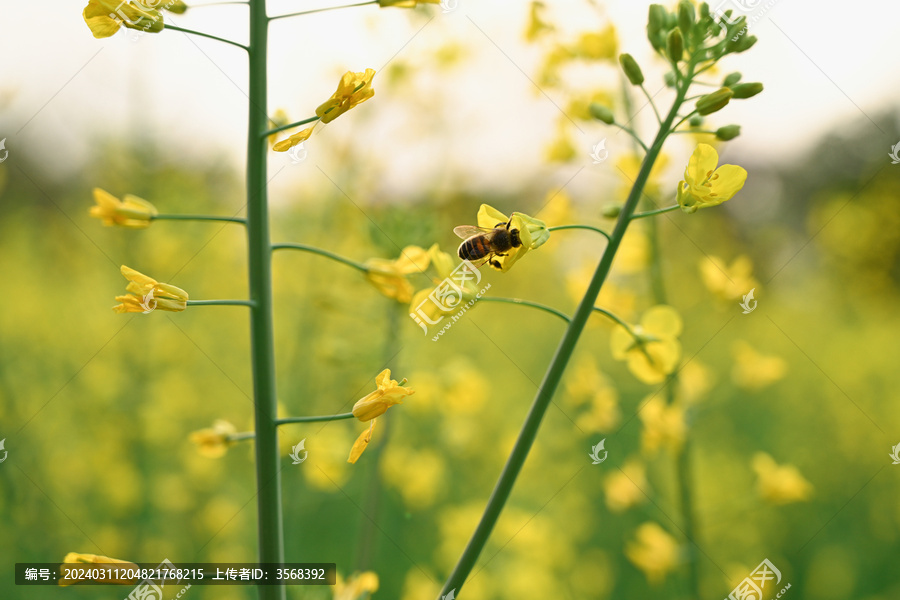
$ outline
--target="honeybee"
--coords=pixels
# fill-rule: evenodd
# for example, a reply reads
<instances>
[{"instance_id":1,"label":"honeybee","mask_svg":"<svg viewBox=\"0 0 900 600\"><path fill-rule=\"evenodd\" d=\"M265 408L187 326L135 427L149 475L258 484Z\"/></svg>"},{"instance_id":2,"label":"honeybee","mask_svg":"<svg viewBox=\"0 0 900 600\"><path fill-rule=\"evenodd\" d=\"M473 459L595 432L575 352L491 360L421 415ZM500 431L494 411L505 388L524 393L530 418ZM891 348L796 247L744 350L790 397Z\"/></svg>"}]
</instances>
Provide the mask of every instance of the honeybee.
<instances>
[{"instance_id":1,"label":"honeybee","mask_svg":"<svg viewBox=\"0 0 900 600\"><path fill-rule=\"evenodd\" d=\"M493 267L497 269L501 268L500 262L496 260L494 256L506 256L510 249L522 246L519 229L511 228L512 215L507 223L500 222L492 229L463 225L454 228L454 233L464 240L458 248L458 255L461 259L476 263L478 267L487 262Z\"/></svg>"}]
</instances>

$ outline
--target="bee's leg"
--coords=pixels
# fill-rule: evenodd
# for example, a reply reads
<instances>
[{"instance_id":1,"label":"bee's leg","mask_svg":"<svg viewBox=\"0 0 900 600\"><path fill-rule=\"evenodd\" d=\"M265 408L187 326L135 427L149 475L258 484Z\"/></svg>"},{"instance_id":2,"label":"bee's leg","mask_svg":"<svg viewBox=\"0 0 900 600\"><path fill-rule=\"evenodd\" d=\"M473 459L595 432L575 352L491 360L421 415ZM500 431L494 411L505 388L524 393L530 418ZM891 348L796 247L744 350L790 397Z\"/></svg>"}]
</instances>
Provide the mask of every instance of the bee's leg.
<instances>
[{"instance_id":1,"label":"bee's leg","mask_svg":"<svg viewBox=\"0 0 900 600\"><path fill-rule=\"evenodd\" d=\"M500 222L495 225L495 228L501 228L505 227L508 228L508 223Z\"/></svg>"},{"instance_id":2,"label":"bee's leg","mask_svg":"<svg viewBox=\"0 0 900 600\"><path fill-rule=\"evenodd\" d=\"M492 259L490 261L491 266L499 270L503 268L502 267L498 260Z\"/></svg>"}]
</instances>

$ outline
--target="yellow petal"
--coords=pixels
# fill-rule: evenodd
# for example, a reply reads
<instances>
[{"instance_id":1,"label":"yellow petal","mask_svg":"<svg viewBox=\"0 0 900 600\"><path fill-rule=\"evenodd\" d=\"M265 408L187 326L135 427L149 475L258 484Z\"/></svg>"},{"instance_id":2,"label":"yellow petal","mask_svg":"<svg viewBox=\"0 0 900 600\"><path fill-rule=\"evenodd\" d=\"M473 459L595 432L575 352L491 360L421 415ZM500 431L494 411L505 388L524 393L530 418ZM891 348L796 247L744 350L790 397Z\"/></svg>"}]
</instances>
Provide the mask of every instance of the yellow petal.
<instances>
[{"instance_id":1,"label":"yellow petal","mask_svg":"<svg viewBox=\"0 0 900 600\"><path fill-rule=\"evenodd\" d=\"M375 420L372 420L369 428L365 430L358 436L351 449L347 462L354 464L356 463L358 459L366 449L371 440L372 433L375 425Z\"/></svg>"},{"instance_id":2,"label":"yellow petal","mask_svg":"<svg viewBox=\"0 0 900 600\"><path fill-rule=\"evenodd\" d=\"M645 312L641 320L641 324L645 332L659 338L672 338L681 335L683 325L682 320L677 310L670 306L666 305L658 305L652 307Z\"/></svg>"},{"instance_id":3,"label":"yellow petal","mask_svg":"<svg viewBox=\"0 0 900 600\"><path fill-rule=\"evenodd\" d=\"M291 148L309 139L315 128L315 124L313 126L305 129L297 133L292 135L284 140L280 141L273 145L273 150L277 152L285 152Z\"/></svg>"},{"instance_id":4,"label":"yellow petal","mask_svg":"<svg viewBox=\"0 0 900 600\"><path fill-rule=\"evenodd\" d=\"M700 143L692 154L685 172L685 181L692 187L702 184L716 169L718 162L718 155L715 149L710 145Z\"/></svg>"}]
</instances>

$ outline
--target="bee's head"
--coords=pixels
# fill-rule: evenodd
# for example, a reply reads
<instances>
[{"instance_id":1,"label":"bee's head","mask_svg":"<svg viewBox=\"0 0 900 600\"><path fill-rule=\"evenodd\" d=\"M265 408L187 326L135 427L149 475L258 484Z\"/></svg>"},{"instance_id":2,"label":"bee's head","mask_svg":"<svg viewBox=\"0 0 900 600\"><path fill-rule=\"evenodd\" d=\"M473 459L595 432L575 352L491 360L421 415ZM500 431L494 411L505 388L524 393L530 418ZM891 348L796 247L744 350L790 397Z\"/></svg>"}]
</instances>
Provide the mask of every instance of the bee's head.
<instances>
[{"instance_id":1,"label":"bee's head","mask_svg":"<svg viewBox=\"0 0 900 600\"><path fill-rule=\"evenodd\" d=\"M520 237L520 233L518 229L510 229L509 232L510 236L510 240L512 247L516 248L522 246L521 238Z\"/></svg>"}]
</instances>

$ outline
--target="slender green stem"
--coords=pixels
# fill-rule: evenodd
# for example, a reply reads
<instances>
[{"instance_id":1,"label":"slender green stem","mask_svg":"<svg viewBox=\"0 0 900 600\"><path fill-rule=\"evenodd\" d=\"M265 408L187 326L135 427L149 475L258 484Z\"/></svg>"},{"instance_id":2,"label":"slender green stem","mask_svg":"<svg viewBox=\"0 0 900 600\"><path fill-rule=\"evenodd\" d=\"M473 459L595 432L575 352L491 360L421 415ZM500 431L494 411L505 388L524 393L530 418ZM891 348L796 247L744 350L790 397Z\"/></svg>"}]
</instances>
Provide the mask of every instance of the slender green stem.
<instances>
[{"instance_id":1,"label":"slender green stem","mask_svg":"<svg viewBox=\"0 0 900 600\"><path fill-rule=\"evenodd\" d=\"M249 282L250 296L255 305L250 312L252 373L253 377L255 413L256 490L258 513L258 556L261 563L284 563L284 543L280 464L277 423L277 399L274 350L271 248L267 194L267 139L261 135L268 125L267 106L267 66L268 20L265 0L250 0L249 7L250 44L248 49L249 59L249 87L247 153L247 215ZM258 600L285 600L285 586L258 585Z\"/></svg>"},{"instance_id":2,"label":"slender green stem","mask_svg":"<svg viewBox=\"0 0 900 600\"><path fill-rule=\"evenodd\" d=\"M159 214L151 217L151 220L174 220L197 221L233 222L246 225L246 220L241 217L230 217L207 215L173 214Z\"/></svg>"},{"instance_id":3,"label":"slender green stem","mask_svg":"<svg viewBox=\"0 0 900 600\"><path fill-rule=\"evenodd\" d=\"M557 388L579 338L591 313L602 286L611 268L613 260L627 229L651 170L659 155L687 91L693 72L694 62L689 62L683 84L677 87L676 98L645 158L593 277L583 298L571 320L550 364L511 453L496 484L480 521L440 594L445 595L452 590L458 595L487 541L504 507L536 436L543 418Z\"/></svg>"},{"instance_id":4,"label":"slender green stem","mask_svg":"<svg viewBox=\"0 0 900 600\"><path fill-rule=\"evenodd\" d=\"M375 4L379 4L378 0L367 0L367 1L359 3L339 6L314 9L275 16L271 17L271 20L275 20L279 19L310 14L339 9L370 5Z\"/></svg>"},{"instance_id":5,"label":"slender green stem","mask_svg":"<svg viewBox=\"0 0 900 600\"><path fill-rule=\"evenodd\" d=\"M255 303L250 300L215 299L211 300L187 300L187 306L211 306L215 305L228 306L241 306L254 307Z\"/></svg>"},{"instance_id":6,"label":"slender green stem","mask_svg":"<svg viewBox=\"0 0 900 600\"><path fill-rule=\"evenodd\" d=\"M686 115L676 124L671 128L670 133L674 133L677 128L695 114L699 112L695 109Z\"/></svg>"},{"instance_id":7,"label":"slender green stem","mask_svg":"<svg viewBox=\"0 0 900 600\"><path fill-rule=\"evenodd\" d=\"M479 301L488 302L493 302L515 304L535 308L554 315L562 319L567 323L571 321L570 317L558 310L553 308L536 302L515 298L482 297Z\"/></svg>"},{"instance_id":8,"label":"slender green stem","mask_svg":"<svg viewBox=\"0 0 900 600\"><path fill-rule=\"evenodd\" d=\"M232 5L246 5L250 3L246 0L231 0L227 1L214 2L203 4L191 4L190 7L191 9L198 8L213 6Z\"/></svg>"},{"instance_id":9,"label":"slender green stem","mask_svg":"<svg viewBox=\"0 0 900 600\"><path fill-rule=\"evenodd\" d=\"M676 205L643 212L633 214L631 217L632 220L637 219L648 217L673 211L679 209L680 205L676 204Z\"/></svg>"},{"instance_id":10,"label":"slender green stem","mask_svg":"<svg viewBox=\"0 0 900 600\"><path fill-rule=\"evenodd\" d=\"M330 415L315 416L299 417L292 417L280 418L275 420L275 425L281 425L297 423L325 422L330 421L349 419L354 417L352 412Z\"/></svg>"},{"instance_id":11,"label":"slender green stem","mask_svg":"<svg viewBox=\"0 0 900 600\"><path fill-rule=\"evenodd\" d=\"M238 433L230 434L226 436L227 441L236 442L243 441L255 438L255 432L240 432Z\"/></svg>"},{"instance_id":12,"label":"slender green stem","mask_svg":"<svg viewBox=\"0 0 900 600\"><path fill-rule=\"evenodd\" d=\"M707 134L716 135L716 131L705 130L689 129L684 130L680 130L671 132L674 134Z\"/></svg>"},{"instance_id":13,"label":"slender green stem","mask_svg":"<svg viewBox=\"0 0 900 600\"><path fill-rule=\"evenodd\" d=\"M636 132L631 128L621 124L613 122L613 125L624 131L630 135L644 150L646 153L648 150L648 148L644 142L640 138Z\"/></svg>"},{"instance_id":14,"label":"slender green stem","mask_svg":"<svg viewBox=\"0 0 900 600\"><path fill-rule=\"evenodd\" d=\"M315 116L303 120L270 129L263 132L260 136L264 138L272 134L313 122L318 120L321 117Z\"/></svg>"},{"instance_id":15,"label":"slender green stem","mask_svg":"<svg viewBox=\"0 0 900 600\"><path fill-rule=\"evenodd\" d=\"M328 258L367 273L371 271L367 266L336 254L307 244L291 243L281 243L272 245L272 250L279 250L288 249L308 252Z\"/></svg>"},{"instance_id":16,"label":"slender green stem","mask_svg":"<svg viewBox=\"0 0 900 600\"><path fill-rule=\"evenodd\" d=\"M166 23L163 28L207 38L226 43L243 49L249 51L248 47L235 41L204 33L179 27L171 24Z\"/></svg>"},{"instance_id":17,"label":"slender green stem","mask_svg":"<svg viewBox=\"0 0 900 600\"><path fill-rule=\"evenodd\" d=\"M610 234L603 230L594 226L578 224L573 224L571 225L564 225L549 227L548 231L552 232L554 231L576 229L580 229L593 231L602 235L609 241Z\"/></svg>"},{"instance_id":18,"label":"slender green stem","mask_svg":"<svg viewBox=\"0 0 900 600\"><path fill-rule=\"evenodd\" d=\"M654 102L653 99L643 84L639 86L650 104L653 110L657 120L658 124L662 124L662 119Z\"/></svg>"},{"instance_id":19,"label":"slender green stem","mask_svg":"<svg viewBox=\"0 0 900 600\"><path fill-rule=\"evenodd\" d=\"M618 324L625 328L632 337L637 338L637 334L634 331L630 324L614 313L598 306L594 306L593 311L601 314L609 318Z\"/></svg>"}]
</instances>

